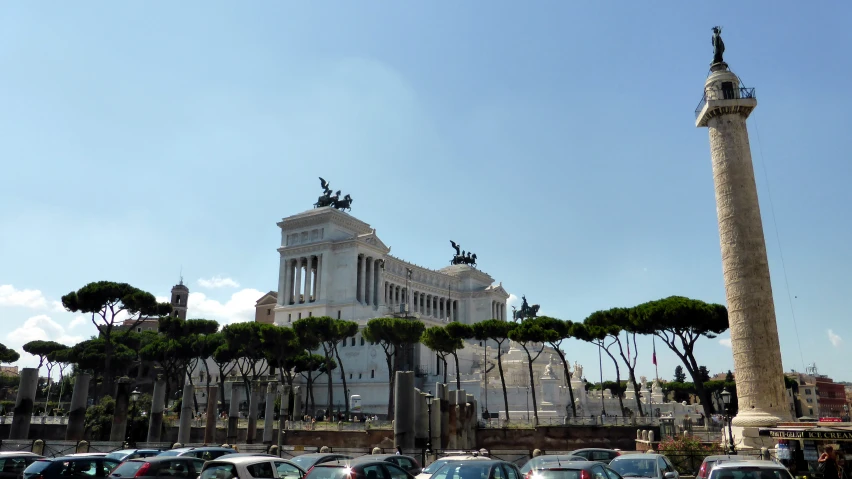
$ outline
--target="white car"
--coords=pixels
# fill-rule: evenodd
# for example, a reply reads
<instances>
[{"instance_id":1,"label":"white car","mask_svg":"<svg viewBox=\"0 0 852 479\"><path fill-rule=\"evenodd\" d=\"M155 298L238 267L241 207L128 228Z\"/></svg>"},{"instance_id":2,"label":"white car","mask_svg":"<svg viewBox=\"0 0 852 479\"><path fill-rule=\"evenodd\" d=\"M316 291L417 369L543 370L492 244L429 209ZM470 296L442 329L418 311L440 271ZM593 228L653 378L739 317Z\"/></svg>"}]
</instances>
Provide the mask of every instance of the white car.
<instances>
[{"instance_id":1,"label":"white car","mask_svg":"<svg viewBox=\"0 0 852 479\"><path fill-rule=\"evenodd\" d=\"M272 456L244 456L232 457L226 455L205 463L201 473L198 479L232 479L245 478L268 479L302 479L305 475L305 471L289 461Z\"/></svg>"},{"instance_id":2,"label":"white car","mask_svg":"<svg viewBox=\"0 0 852 479\"><path fill-rule=\"evenodd\" d=\"M477 455L478 456L470 455L455 455L453 456L446 456L439 459L424 468L421 473L416 476L416 479L428 479L439 469L447 463L454 462L476 460L489 460L489 457Z\"/></svg>"},{"instance_id":3,"label":"white car","mask_svg":"<svg viewBox=\"0 0 852 479\"><path fill-rule=\"evenodd\" d=\"M792 479L790 472L782 465L774 461L760 460L742 460L736 461L720 462L714 466L709 475L709 479L731 479L748 477L758 479Z\"/></svg>"},{"instance_id":4,"label":"white car","mask_svg":"<svg viewBox=\"0 0 852 479\"><path fill-rule=\"evenodd\" d=\"M680 479L679 474L669 459L665 455L644 453L646 454L633 454L623 455L616 457L609 463L609 467L614 470L625 479L636 478L665 479Z\"/></svg>"}]
</instances>

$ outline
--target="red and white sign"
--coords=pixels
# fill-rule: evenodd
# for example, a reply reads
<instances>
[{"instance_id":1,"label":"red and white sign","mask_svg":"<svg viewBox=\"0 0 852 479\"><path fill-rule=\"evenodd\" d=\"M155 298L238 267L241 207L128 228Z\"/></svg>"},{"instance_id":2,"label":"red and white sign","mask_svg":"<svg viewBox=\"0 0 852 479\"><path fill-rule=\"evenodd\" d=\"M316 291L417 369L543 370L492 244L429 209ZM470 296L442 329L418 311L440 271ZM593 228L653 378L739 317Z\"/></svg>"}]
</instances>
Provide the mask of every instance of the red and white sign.
<instances>
[{"instance_id":1,"label":"red and white sign","mask_svg":"<svg viewBox=\"0 0 852 479\"><path fill-rule=\"evenodd\" d=\"M819 417L819 422L830 422L828 423L842 422L842 419L838 417L821 417L820 419Z\"/></svg>"}]
</instances>

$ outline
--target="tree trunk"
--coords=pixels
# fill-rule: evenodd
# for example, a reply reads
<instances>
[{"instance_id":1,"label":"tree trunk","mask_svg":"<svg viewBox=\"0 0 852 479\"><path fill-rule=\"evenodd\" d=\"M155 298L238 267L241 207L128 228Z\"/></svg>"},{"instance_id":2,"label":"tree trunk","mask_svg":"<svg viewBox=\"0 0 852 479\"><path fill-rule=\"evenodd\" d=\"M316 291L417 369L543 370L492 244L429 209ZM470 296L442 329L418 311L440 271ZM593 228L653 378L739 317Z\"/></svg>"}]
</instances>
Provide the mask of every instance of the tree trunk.
<instances>
[{"instance_id":1,"label":"tree trunk","mask_svg":"<svg viewBox=\"0 0 852 479\"><path fill-rule=\"evenodd\" d=\"M101 396L109 396L114 398L115 394L113 380L112 361L113 347L109 333L104 335L105 344L104 351L105 356L104 361L104 370L102 374L103 381L101 391Z\"/></svg>"},{"instance_id":2,"label":"tree trunk","mask_svg":"<svg viewBox=\"0 0 852 479\"><path fill-rule=\"evenodd\" d=\"M577 416L575 401L573 393L573 389L571 385L571 375L569 371L568 364L564 354L559 348L558 345L551 344L551 345L557 353L562 361L564 373L569 391L569 399L571 404L572 414L573 418Z\"/></svg>"},{"instance_id":3,"label":"tree trunk","mask_svg":"<svg viewBox=\"0 0 852 479\"><path fill-rule=\"evenodd\" d=\"M457 383L457 390L461 390L460 377L460 370L458 357L456 352L454 351L452 354L454 358L455 364Z\"/></svg>"},{"instance_id":4,"label":"tree trunk","mask_svg":"<svg viewBox=\"0 0 852 479\"><path fill-rule=\"evenodd\" d=\"M326 357L327 390L327 416L331 418L331 412L333 408L333 376L331 368L331 362L332 358L333 350L329 350L324 346Z\"/></svg>"},{"instance_id":5,"label":"tree trunk","mask_svg":"<svg viewBox=\"0 0 852 479\"><path fill-rule=\"evenodd\" d=\"M599 346L602 350L606 352L613 362L614 366L616 370L616 380L619 387L621 389L620 373L620 369L619 364L617 360L614 355L610 353L608 349L603 347L602 342ZM623 396L620 390L617 394L620 409L619 413L620 417L625 415L625 407L623 401ZM603 384L601 384L602 391L601 392L603 395Z\"/></svg>"},{"instance_id":6,"label":"tree trunk","mask_svg":"<svg viewBox=\"0 0 852 479\"><path fill-rule=\"evenodd\" d=\"M441 359L443 363L444 369L443 376L443 380L444 384L446 384L448 379L448 370L447 372L448 367L447 362L445 356L442 356Z\"/></svg>"},{"instance_id":7,"label":"tree trunk","mask_svg":"<svg viewBox=\"0 0 852 479\"><path fill-rule=\"evenodd\" d=\"M395 377L394 364L392 361L392 355L386 352L386 358L389 374L389 390L388 411L387 416L389 421L394 419L394 391Z\"/></svg>"},{"instance_id":8,"label":"tree trunk","mask_svg":"<svg viewBox=\"0 0 852 479\"><path fill-rule=\"evenodd\" d=\"M498 368L500 375L502 389L504 401L504 405L506 417L506 422L508 423L510 419L509 414L509 406L506 385L504 376L504 372L502 366L502 353L501 348L502 342L498 342Z\"/></svg>"},{"instance_id":9,"label":"tree trunk","mask_svg":"<svg viewBox=\"0 0 852 479\"><path fill-rule=\"evenodd\" d=\"M534 426L537 426L539 422L537 412L537 400L534 381L533 365L533 359L527 348L525 344L522 344L528 358L528 367L530 382L530 387L532 398L533 406L534 422Z\"/></svg>"},{"instance_id":10,"label":"tree trunk","mask_svg":"<svg viewBox=\"0 0 852 479\"><path fill-rule=\"evenodd\" d=\"M338 349L336 344L334 348L334 353L341 371L342 383L344 397L345 409L345 413L348 418L350 411L350 401L345 374L343 363L340 358Z\"/></svg>"},{"instance_id":11,"label":"tree trunk","mask_svg":"<svg viewBox=\"0 0 852 479\"><path fill-rule=\"evenodd\" d=\"M711 417L713 413L711 402L709 398L709 394L701 380L700 373L700 369L691 351L687 351L682 359L688 371L692 377L697 396L698 396L701 402L705 418Z\"/></svg>"},{"instance_id":12,"label":"tree trunk","mask_svg":"<svg viewBox=\"0 0 852 479\"><path fill-rule=\"evenodd\" d=\"M633 369L628 366L629 374L629 380L632 384L634 389L635 398L637 406L638 411L641 417L644 417L645 415L642 405L641 396L641 389L638 384L635 378L635 374Z\"/></svg>"}]
</instances>

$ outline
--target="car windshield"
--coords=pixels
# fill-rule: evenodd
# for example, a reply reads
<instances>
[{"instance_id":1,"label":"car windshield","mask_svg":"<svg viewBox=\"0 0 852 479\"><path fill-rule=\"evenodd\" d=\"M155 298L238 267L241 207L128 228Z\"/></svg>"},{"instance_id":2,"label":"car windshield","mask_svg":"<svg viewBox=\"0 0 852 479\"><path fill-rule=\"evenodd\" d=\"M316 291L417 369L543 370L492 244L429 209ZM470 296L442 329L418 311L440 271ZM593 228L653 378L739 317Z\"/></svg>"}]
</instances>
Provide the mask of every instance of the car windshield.
<instances>
[{"instance_id":1,"label":"car windshield","mask_svg":"<svg viewBox=\"0 0 852 479\"><path fill-rule=\"evenodd\" d=\"M655 458L650 458L634 459L622 459L613 461L610 463L610 467L624 477L657 477L657 462Z\"/></svg>"},{"instance_id":2,"label":"car windshield","mask_svg":"<svg viewBox=\"0 0 852 479\"><path fill-rule=\"evenodd\" d=\"M47 460L37 460L31 464L25 469L24 473L38 473L43 471L49 467L53 463Z\"/></svg>"},{"instance_id":3,"label":"car windshield","mask_svg":"<svg viewBox=\"0 0 852 479\"><path fill-rule=\"evenodd\" d=\"M475 479L488 478L491 467L491 463L478 464L476 460L466 463L461 462L451 463L446 465L433 474L432 479Z\"/></svg>"},{"instance_id":4,"label":"car windshield","mask_svg":"<svg viewBox=\"0 0 852 479\"><path fill-rule=\"evenodd\" d=\"M167 450L169 451L164 451L159 454L159 456L176 456L185 451L179 450Z\"/></svg>"},{"instance_id":5,"label":"car windshield","mask_svg":"<svg viewBox=\"0 0 852 479\"><path fill-rule=\"evenodd\" d=\"M522 474L526 474L533 469L538 469L546 467L555 467L564 462L581 461L586 461L587 459L581 456L569 455L551 455L547 456L541 456L531 459L520 468Z\"/></svg>"},{"instance_id":6,"label":"car windshield","mask_svg":"<svg viewBox=\"0 0 852 479\"><path fill-rule=\"evenodd\" d=\"M710 479L791 479L791 475L786 469L753 467L744 466L742 467L729 468L727 467L714 469L711 473Z\"/></svg>"},{"instance_id":7,"label":"car windshield","mask_svg":"<svg viewBox=\"0 0 852 479\"><path fill-rule=\"evenodd\" d=\"M234 465L227 463L208 463L200 475L200 479L234 479L238 477L237 471Z\"/></svg>"},{"instance_id":8,"label":"car windshield","mask_svg":"<svg viewBox=\"0 0 852 479\"><path fill-rule=\"evenodd\" d=\"M581 470L557 469L548 469L544 470L539 470L532 474L532 479L579 479L581 474Z\"/></svg>"},{"instance_id":9,"label":"car windshield","mask_svg":"<svg viewBox=\"0 0 852 479\"><path fill-rule=\"evenodd\" d=\"M105 457L113 459L120 461L131 454L133 452L129 451L117 451L106 455Z\"/></svg>"},{"instance_id":10,"label":"car windshield","mask_svg":"<svg viewBox=\"0 0 852 479\"><path fill-rule=\"evenodd\" d=\"M305 455L301 456L297 456L289 460L295 463L303 469L306 470L315 464L321 457L315 456L310 456Z\"/></svg>"},{"instance_id":11,"label":"car windshield","mask_svg":"<svg viewBox=\"0 0 852 479\"><path fill-rule=\"evenodd\" d=\"M122 477L131 477L135 476L136 472L146 463L142 461L128 461L123 463L113 471L112 470L112 475Z\"/></svg>"},{"instance_id":12,"label":"car windshield","mask_svg":"<svg viewBox=\"0 0 852 479\"><path fill-rule=\"evenodd\" d=\"M323 466L313 468L304 479L349 479L352 471L349 467L321 467Z\"/></svg>"},{"instance_id":13,"label":"car windshield","mask_svg":"<svg viewBox=\"0 0 852 479\"><path fill-rule=\"evenodd\" d=\"M422 472L428 474L433 474L446 464L450 463L459 462L462 460L458 459L439 459L434 462L425 468L424 468Z\"/></svg>"}]
</instances>

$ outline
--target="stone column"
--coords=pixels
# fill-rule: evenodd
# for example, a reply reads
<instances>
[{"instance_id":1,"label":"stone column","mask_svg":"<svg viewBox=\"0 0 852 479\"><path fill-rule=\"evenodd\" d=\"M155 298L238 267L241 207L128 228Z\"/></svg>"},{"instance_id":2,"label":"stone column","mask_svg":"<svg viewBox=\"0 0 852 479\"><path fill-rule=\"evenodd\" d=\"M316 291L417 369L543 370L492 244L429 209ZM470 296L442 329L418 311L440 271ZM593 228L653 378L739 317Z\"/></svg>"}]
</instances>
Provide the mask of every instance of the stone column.
<instances>
[{"instance_id":1,"label":"stone column","mask_svg":"<svg viewBox=\"0 0 852 479\"><path fill-rule=\"evenodd\" d=\"M65 439L71 441L79 441L83 440L85 431L85 414L87 407L89 383L90 385L91 375L87 373L81 373L76 376L73 391Z\"/></svg>"},{"instance_id":2,"label":"stone column","mask_svg":"<svg viewBox=\"0 0 852 479\"><path fill-rule=\"evenodd\" d=\"M126 378L120 378L117 382L116 394L113 420L110 435L110 441L117 442L122 442L126 440L126 435L130 390L130 380Z\"/></svg>"},{"instance_id":3,"label":"stone column","mask_svg":"<svg viewBox=\"0 0 852 479\"><path fill-rule=\"evenodd\" d=\"M775 444L757 436L757 428L775 426L779 421L792 419L787 407L781 357L767 255L749 142L746 120L757 104L756 98L744 98L739 79L724 63L714 63L705 84L705 102L696 119L696 127L708 127L721 247L722 265L725 286L737 389L739 412L733 419L734 433L744 446L753 447Z\"/></svg>"},{"instance_id":4,"label":"stone column","mask_svg":"<svg viewBox=\"0 0 852 479\"><path fill-rule=\"evenodd\" d=\"M263 440L263 444L272 444L274 433L274 410L275 412L274 404L276 397L276 385L274 382L270 382L267 387L264 423Z\"/></svg>"},{"instance_id":5,"label":"stone column","mask_svg":"<svg viewBox=\"0 0 852 479\"><path fill-rule=\"evenodd\" d=\"M426 399L426 393L422 392L418 389L415 389L414 398L414 405L415 425L414 430L416 439L426 441L428 437L428 421Z\"/></svg>"},{"instance_id":6,"label":"stone column","mask_svg":"<svg viewBox=\"0 0 852 479\"><path fill-rule=\"evenodd\" d=\"M252 387L251 394L249 398L249 412L248 416L247 439L247 444L253 444L256 440L258 412L261 394L261 390L259 382L253 382Z\"/></svg>"},{"instance_id":7,"label":"stone column","mask_svg":"<svg viewBox=\"0 0 852 479\"><path fill-rule=\"evenodd\" d=\"M289 413L290 387L286 385L281 387L281 402L279 412L279 429L277 441L279 454L280 456L284 440L286 421L287 423ZM291 424L294 418L290 417Z\"/></svg>"},{"instance_id":8,"label":"stone column","mask_svg":"<svg viewBox=\"0 0 852 479\"><path fill-rule=\"evenodd\" d=\"M442 402L437 394L442 384L437 382L435 390L436 394L431 405L431 421L432 437L429 439L433 450L442 449L442 416L443 418L441 402Z\"/></svg>"},{"instance_id":9,"label":"stone column","mask_svg":"<svg viewBox=\"0 0 852 479\"><path fill-rule=\"evenodd\" d=\"M413 450L415 441L414 429L415 423L415 417L412 405L415 399L414 378L414 373L410 371L396 371L394 390L394 440L395 446L401 447L404 451L409 453Z\"/></svg>"},{"instance_id":10,"label":"stone column","mask_svg":"<svg viewBox=\"0 0 852 479\"><path fill-rule=\"evenodd\" d=\"M183 388L181 407L179 421L178 437L177 442L184 444L190 443L193 414L193 401L194 387L187 382Z\"/></svg>"},{"instance_id":11,"label":"stone column","mask_svg":"<svg viewBox=\"0 0 852 479\"><path fill-rule=\"evenodd\" d=\"M373 270L372 268L373 260L370 256L365 259L365 271L364 276L365 280L364 289L364 305L372 305L373 287L372 288L373 276Z\"/></svg>"},{"instance_id":12,"label":"stone column","mask_svg":"<svg viewBox=\"0 0 852 479\"><path fill-rule=\"evenodd\" d=\"M323 255L318 253L317 258L317 278L315 284L315 297L316 301L320 301L322 294L322 259Z\"/></svg>"},{"instance_id":13,"label":"stone column","mask_svg":"<svg viewBox=\"0 0 852 479\"><path fill-rule=\"evenodd\" d=\"M312 271L312 262L311 257L307 257L309 258L305 258L305 276L303 293L304 303L306 304L310 303L311 295Z\"/></svg>"},{"instance_id":14,"label":"stone column","mask_svg":"<svg viewBox=\"0 0 852 479\"><path fill-rule=\"evenodd\" d=\"M294 399L293 406L292 419L298 421L302 421L303 412L302 409L302 402L301 386L294 386Z\"/></svg>"},{"instance_id":15,"label":"stone column","mask_svg":"<svg viewBox=\"0 0 852 479\"><path fill-rule=\"evenodd\" d=\"M478 404L474 396L468 393L467 398L468 407L467 424L467 448L472 449L476 447L476 438L477 422L479 415Z\"/></svg>"},{"instance_id":16,"label":"stone column","mask_svg":"<svg viewBox=\"0 0 852 479\"><path fill-rule=\"evenodd\" d=\"M301 303L300 297L301 291L301 284L302 262L302 258L297 258L296 261L295 273L294 294L294 304L298 304Z\"/></svg>"},{"instance_id":17,"label":"stone column","mask_svg":"<svg viewBox=\"0 0 852 479\"><path fill-rule=\"evenodd\" d=\"M457 401L457 391L447 391L448 397L448 427L446 430L446 434L448 438L447 449L458 449L460 433L458 429L458 416L460 412L460 408Z\"/></svg>"},{"instance_id":18,"label":"stone column","mask_svg":"<svg viewBox=\"0 0 852 479\"><path fill-rule=\"evenodd\" d=\"M366 255L359 255L358 259L359 269L358 273L359 275L357 299L363 304L366 304L365 295L366 257Z\"/></svg>"},{"instance_id":19,"label":"stone column","mask_svg":"<svg viewBox=\"0 0 852 479\"><path fill-rule=\"evenodd\" d=\"M10 429L9 439L27 439L29 434L30 425L34 407L34 402L37 389L39 376L37 368L22 368L20 375L20 379L12 421Z\"/></svg>"},{"instance_id":20,"label":"stone column","mask_svg":"<svg viewBox=\"0 0 852 479\"><path fill-rule=\"evenodd\" d=\"M227 444L233 444L237 442L239 418L239 405L241 394L240 384L235 380L231 385L230 404L227 431Z\"/></svg>"},{"instance_id":21,"label":"stone column","mask_svg":"<svg viewBox=\"0 0 852 479\"><path fill-rule=\"evenodd\" d=\"M166 385L162 375L158 375L157 380L154 384L152 396L152 404L150 414L149 427L147 437L147 442L152 443L161 441L161 436L165 403L165 393Z\"/></svg>"},{"instance_id":22,"label":"stone column","mask_svg":"<svg viewBox=\"0 0 852 479\"><path fill-rule=\"evenodd\" d=\"M213 385L207 387L206 423L205 425L204 444L214 444L216 441L216 430L218 415L218 386Z\"/></svg>"},{"instance_id":23,"label":"stone column","mask_svg":"<svg viewBox=\"0 0 852 479\"><path fill-rule=\"evenodd\" d=\"M283 305L287 304L286 301L287 296L286 292L287 280L287 264L288 260L282 255L280 258L280 263L278 297L278 304Z\"/></svg>"},{"instance_id":24,"label":"stone column","mask_svg":"<svg viewBox=\"0 0 852 479\"><path fill-rule=\"evenodd\" d=\"M445 449L449 448L449 440L450 434L449 423L449 412L450 408L449 403L449 397L447 385L443 383L436 383L436 400L434 401L440 403L440 424L439 431L441 439L438 443L440 448Z\"/></svg>"}]
</instances>

